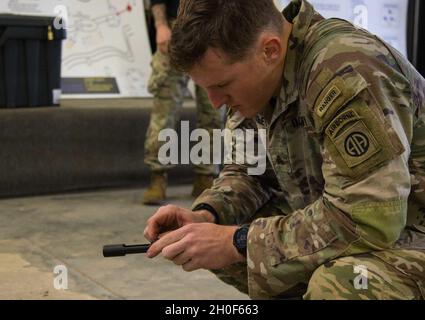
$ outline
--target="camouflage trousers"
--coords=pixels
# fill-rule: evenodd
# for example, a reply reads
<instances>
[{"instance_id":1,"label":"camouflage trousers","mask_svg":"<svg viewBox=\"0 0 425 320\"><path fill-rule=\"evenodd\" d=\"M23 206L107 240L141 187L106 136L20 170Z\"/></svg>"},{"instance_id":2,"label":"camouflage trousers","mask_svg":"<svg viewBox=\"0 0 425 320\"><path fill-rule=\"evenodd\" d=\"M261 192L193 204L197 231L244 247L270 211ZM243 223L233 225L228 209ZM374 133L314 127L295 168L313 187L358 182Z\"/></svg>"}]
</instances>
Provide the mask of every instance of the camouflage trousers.
<instances>
[{"instance_id":1,"label":"camouflage trousers","mask_svg":"<svg viewBox=\"0 0 425 320\"><path fill-rule=\"evenodd\" d=\"M403 299L416 300L425 300L425 250L415 250L414 246L410 249L401 249L406 246L410 246L410 242L420 243L420 249L425 243L425 234L409 231L404 232L397 245L397 249L373 252L351 256L342 257L329 261L310 273L302 274L295 272L286 278L293 278L293 283L288 283L288 290L280 294L276 299L295 299L318 300L324 299L335 300ZM255 299L262 298L250 291L248 280L247 263L238 263L219 270L211 270L219 279ZM275 206L276 202L271 202L266 205L254 216L252 220L272 215L287 215L288 211L280 206L279 208ZM291 265L287 269L291 274Z\"/></svg>"},{"instance_id":2,"label":"camouflage trousers","mask_svg":"<svg viewBox=\"0 0 425 320\"><path fill-rule=\"evenodd\" d=\"M179 111L183 104L184 94L184 90L187 86L188 80L187 76L174 70L170 67L168 55L162 53L158 50L153 57L151 64L152 70L148 83L148 90L153 96L153 109L151 114L150 121L147 131L144 148L145 152L144 157L145 164L154 172L163 172L171 168L171 165L164 165L159 162L158 157L158 153L163 142L158 141L158 136L161 130L166 129L175 129L179 119ZM196 86L197 127L207 129L212 138L212 129L221 129L221 121L220 112L212 107L204 90ZM218 166L210 164L201 164L195 166L195 171L200 174L215 175L218 173ZM212 139L210 139L211 143L211 151L212 149Z\"/></svg>"}]
</instances>

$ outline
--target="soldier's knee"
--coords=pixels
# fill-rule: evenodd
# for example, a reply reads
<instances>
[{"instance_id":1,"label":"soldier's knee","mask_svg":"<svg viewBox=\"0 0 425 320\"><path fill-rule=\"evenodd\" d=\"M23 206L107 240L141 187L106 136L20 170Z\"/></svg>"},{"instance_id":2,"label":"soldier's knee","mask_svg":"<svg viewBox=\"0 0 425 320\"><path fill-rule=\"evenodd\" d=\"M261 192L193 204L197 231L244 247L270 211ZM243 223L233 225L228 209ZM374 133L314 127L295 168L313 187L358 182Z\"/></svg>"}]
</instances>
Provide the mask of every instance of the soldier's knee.
<instances>
[{"instance_id":1,"label":"soldier's knee","mask_svg":"<svg viewBox=\"0 0 425 320\"><path fill-rule=\"evenodd\" d=\"M324 276L325 272L323 264L322 266L315 270L310 279L308 285L307 290L303 298L307 300L318 300L325 299L324 295L328 290L324 284L325 284L327 280Z\"/></svg>"},{"instance_id":2,"label":"soldier's knee","mask_svg":"<svg viewBox=\"0 0 425 320\"><path fill-rule=\"evenodd\" d=\"M315 270L310 279L307 290L303 298L316 300L329 299L361 300L378 299L415 299L420 297L420 293L414 281L409 277L393 268L387 264L378 260L373 257L347 257L341 258L325 263Z\"/></svg>"},{"instance_id":3,"label":"soldier's knee","mask_svg":"<svg viewBox=\"0 0 425 320\"><path fill-rule=\"evenodd\" d=\"M321 300L325 299L327 300L350 299L354 298L358 293L354 285L354 279L356 274L353 271L353 264L338 263L333 260L322 265L314 271L310 279L306 292L303 297L305 300Z\"/></svg>"}]
</instances>

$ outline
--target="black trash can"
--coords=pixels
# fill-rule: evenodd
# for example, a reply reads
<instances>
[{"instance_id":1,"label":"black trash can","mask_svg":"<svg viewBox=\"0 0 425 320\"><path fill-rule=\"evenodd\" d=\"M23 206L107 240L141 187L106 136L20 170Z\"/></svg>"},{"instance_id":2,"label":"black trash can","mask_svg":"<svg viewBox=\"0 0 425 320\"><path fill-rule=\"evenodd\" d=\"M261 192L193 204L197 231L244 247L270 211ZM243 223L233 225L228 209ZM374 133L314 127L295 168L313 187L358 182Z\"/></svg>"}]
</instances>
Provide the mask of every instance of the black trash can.
<instances>
[{"instance_id":1,"label":"black trash can","mask_svg":"<svg viewBox=\"0 0 425 320\"><path fill-rule=\"evenodd\" d=\"M54 28L54 17L30 16L7 14L0 14L0 108L51 106L59 105L61 89L61 70L62 40L66 38L66 30Z\"/></svg>"}]
</instances>

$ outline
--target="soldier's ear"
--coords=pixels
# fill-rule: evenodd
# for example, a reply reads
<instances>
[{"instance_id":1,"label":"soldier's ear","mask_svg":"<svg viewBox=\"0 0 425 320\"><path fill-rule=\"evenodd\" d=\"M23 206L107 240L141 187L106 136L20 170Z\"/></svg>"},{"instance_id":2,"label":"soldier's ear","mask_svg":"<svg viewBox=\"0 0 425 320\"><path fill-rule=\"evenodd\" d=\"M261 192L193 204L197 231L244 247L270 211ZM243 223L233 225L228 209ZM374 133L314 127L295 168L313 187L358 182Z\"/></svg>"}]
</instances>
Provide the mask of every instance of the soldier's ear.
<instances>
[{"instance_id":1,"label":"soldier's ear","mask_svg":"<svg viewBox=\"0 0 425 320\"><path fill-rule=\"evenodd\" d=\"M280 58L282 54L282 49L281 40L276 36L265 36L262 42L262 48L263 48L262 52L264 60L268 65L273 64L280 61Z\"/></svg>"}]
</instances>

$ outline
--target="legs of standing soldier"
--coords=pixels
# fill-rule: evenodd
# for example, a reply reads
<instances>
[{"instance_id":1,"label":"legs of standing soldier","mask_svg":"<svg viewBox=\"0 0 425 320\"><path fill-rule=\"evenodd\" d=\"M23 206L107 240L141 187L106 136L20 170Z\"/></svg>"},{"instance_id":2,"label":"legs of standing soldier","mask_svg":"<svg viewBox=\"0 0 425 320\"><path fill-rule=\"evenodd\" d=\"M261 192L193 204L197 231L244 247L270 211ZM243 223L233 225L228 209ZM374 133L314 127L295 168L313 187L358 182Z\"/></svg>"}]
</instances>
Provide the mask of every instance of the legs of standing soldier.
<instances>
[{"instance_id":1,"label":"legs of standing soldier","mask_svg":"<svg viewBox=\"0 0 425 320\"><path fill-rule=\"evenodd\" d=\"M181 107L183 102L183 87L185 79L183 75L175 71L170 68L168 55L162 53L158 50L153 57L152 62L152 73L149 80L148 88L154 97L153 109L151 113L150 122L146 133L144 162L151 169L151 183L144 195L143 202L145 204L157 205L162 203L166 198L167 176L167 172L172 166L161 164L158 158L160 146L164 143L158 141L158 136L161 130L169 128L174 130L178 119L178 111Z\"/></svg>"},{"instance_id":2,"label":"legs of standing soldier","mask_svg":"<svg viewBox=\"0 0 425 320\"><path fill-rule=\"evenodd\" d=\"M169 170L172 166L161 164L158 159L158 153L160 148L163 143L158 141L158 136L161 130L169 128L174 129L178 120L179 115L177 110L181 108L182 103L181 88L176 88L180 86L177 77L168 78L163 88L159 89L154 95L153 102L153 107L150 118L150 122L147 130L145 142L145 154L144 161L153 172L163 172Z\"/></svg>"},{"instance_id":3,"label":"legs of standing soldier","mask_svg":"<svg viewBox=\"0 0 425 320\"><path fill-rule=\"evenodd\" d=\"M154 96L154 104L149 125L146 136L145 145L145 153L144 160L152 172L151 185L145 194L143 202L146 204L159 204L165 200L166 178L166 173L172 166L161 164L158 158L159 150L162 144L158 140L158 136L161 130L169 128L174 129L178 120L177 114L183 103L183 91L187 83L186 77L180 73L175 71L170 68L168 56L158 51L154 56L152 60L152 73L148 85L148 89ZM218 110L213 109L204 90L196 85L197 127L208 130L210 139L210 151L212 156L213 145L212 132L213 129L221 129L221 116ZM195 197L199 196L202 191L211 186L214 178L218 173L218 165L210 164L200 164L195 166L196 175L192 195Z\"/></svg>"}]
</instances>

